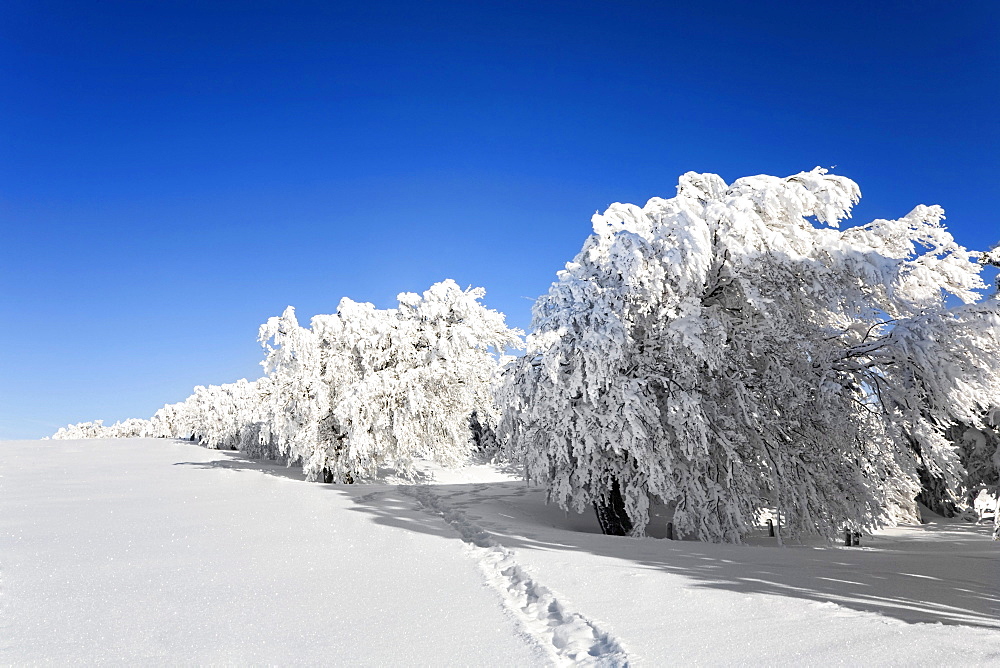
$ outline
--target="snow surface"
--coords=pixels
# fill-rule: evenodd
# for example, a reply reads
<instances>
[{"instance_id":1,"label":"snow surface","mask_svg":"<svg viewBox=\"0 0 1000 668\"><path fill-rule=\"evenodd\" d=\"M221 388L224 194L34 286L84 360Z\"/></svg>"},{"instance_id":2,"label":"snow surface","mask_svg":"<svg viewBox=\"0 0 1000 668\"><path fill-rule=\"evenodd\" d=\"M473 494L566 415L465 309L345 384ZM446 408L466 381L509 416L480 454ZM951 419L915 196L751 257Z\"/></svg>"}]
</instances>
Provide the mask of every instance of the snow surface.
<instances>
[{"instance_id":1,"label":"snow surface","mask_svg":"<svg viewBox=\"0 0 1000 668\"><path fill-rule=\"evenodd\" d=\"M334 487L301 481L288 469L249 462L185 442L148 439L12 442L2 444L0 509L2 576L0 664L54 663L169 664L271 664L308 663L334 665L539 664L545 659L485 585L475 563L464 555L450 528L442 524L437 531L412 531L375 522L355 509L355 500ZM424 520L409 497L399 496L399 523Z\"/></svg>"},{"instance_id":2,"label":"snow surface","mask_svg":"<svg viewBox=\"0 0 1000 668\"><path fill-rule=\"evenodd\" d=\"M304 482L297 471L180 441L145 439L101 440L4 442L0 462L0 664L318 663L345 665L747 664L997 665L1000 661L1000 543L989 540L989 527L959 521L895 528L866 539L864 547L808 546L775 547L761 534L750 547L602 536L592 515L570 515L544 503L544 493L489 465L447 471L426 463L426 484L328 485Z\"/></svg>"}]
</instances>

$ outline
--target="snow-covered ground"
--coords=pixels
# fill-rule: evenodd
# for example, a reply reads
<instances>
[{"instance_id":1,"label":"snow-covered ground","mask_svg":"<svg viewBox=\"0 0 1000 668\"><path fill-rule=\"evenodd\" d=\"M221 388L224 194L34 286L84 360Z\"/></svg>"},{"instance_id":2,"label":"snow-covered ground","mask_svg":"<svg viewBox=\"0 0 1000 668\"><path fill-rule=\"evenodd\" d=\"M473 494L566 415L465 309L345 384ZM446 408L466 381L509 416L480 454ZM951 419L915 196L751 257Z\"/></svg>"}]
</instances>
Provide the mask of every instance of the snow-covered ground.
<instances>
[{"instance_id":1,"label":"snow-covered ground","mask_svg":"<svg viewBox=\"0 0 1000 668\"><path fill-rule=\"evenodd\" d=\"M762 536L753 547L601 536L592 515L568 515L544 503L544 493L486 465L446 472L429 466L429 484L324 485L305 482L292 470L179 441L121 438L116 440L4 442L0 451L0 664L79 663L141 664L528 665L577 662L610 665L765 664L1000 665L1000 544L990 540L987 526L945 521L884 531L859 548L812 546L774 547Z\"/></svg>"}]
</instances>

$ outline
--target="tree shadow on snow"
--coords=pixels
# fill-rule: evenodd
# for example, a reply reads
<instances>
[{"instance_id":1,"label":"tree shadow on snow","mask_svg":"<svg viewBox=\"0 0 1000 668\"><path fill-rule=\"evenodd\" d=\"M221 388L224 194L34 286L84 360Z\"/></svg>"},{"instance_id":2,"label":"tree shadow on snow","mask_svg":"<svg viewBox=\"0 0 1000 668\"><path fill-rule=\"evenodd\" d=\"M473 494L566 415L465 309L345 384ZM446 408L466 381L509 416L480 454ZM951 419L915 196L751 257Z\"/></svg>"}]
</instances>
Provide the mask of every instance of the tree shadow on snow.
<instances>
[{"instance_id":1,"label":"tree shadow on snow","mask_svg":"<svg viewBox=\"0 0 1000 668\"><path fill-rule=\"evenodd\" d=\"M419 486L433 494L442 510L455 511L490 534L496 542L512 550L584 553L619 560L622 569L641 568L685 577L686 581L678 585L730 591L745 594L768 594L825 603L832 602L849 609L877 613L909 623L959 624L1000 630L1000 590L996 584L1000 566L996 543L989 539L990 527L945 520L865 538L862 548L831 546L793 546L779 548L763 535L751 537L751 545L734 546L650 538L634 539L601 535L594 512L566 513L545 502L543 489L516 482L435 485ZM374 523L459 541L463 538L435 509L418 509L418 501L396 484L321 485L351 499L355 511L369 515ZM173 464L203 469L261 473L305 482L301 469L272 461L250 459L236 451L217 451L221 458L214 461L184 461Z\"/></svg>"},{"instance_id":2,"label":"tree shadow on snow","mask_svg":"<svg viewBox=\"0 0 1000 668\"><path fill-rule=\"evenodd\" d=\"M958 624L1000 630L1000 591L995 584L1000 566L995 542L989 540L989 527L946 520L866 538L863 548L849 548L832 545L775 547L763 534L750 541L769 545L722 545L648 538L633 539L601 535L594 513L572 514L544 504L544 490L517 482L427 486L444 510L459 511L464 518L487 531L496 542L517 552L532 550L579 552L620 560L622 569L644 568L686 577L687 581L677 586L691 586L749 594L766 594L835 604L858 611L873 612L910 623ZM330 489L353 498L355 511L370 515L375 523L457 539L462 537L434 510L413 511L418 502L393 486L329 485Z\"/></svg>"},{"instance_id":3,"label":"tree shadow on snow","mask_svg":"<svg viewBox=\"0 0 1000 668\"><path fill-rule=\"evenodd\" d=\"M237 451L223 450L209 450L214 453L218 453L223 459L208 461L187 461L175 462L173 466L184 466L201 469L214 470L251 471L268 475L296 480L305 482L305 476L300 467L296 466L289 467L279 462L272 460L262 460L250 459Z\"/></svg>"}]
</instances>

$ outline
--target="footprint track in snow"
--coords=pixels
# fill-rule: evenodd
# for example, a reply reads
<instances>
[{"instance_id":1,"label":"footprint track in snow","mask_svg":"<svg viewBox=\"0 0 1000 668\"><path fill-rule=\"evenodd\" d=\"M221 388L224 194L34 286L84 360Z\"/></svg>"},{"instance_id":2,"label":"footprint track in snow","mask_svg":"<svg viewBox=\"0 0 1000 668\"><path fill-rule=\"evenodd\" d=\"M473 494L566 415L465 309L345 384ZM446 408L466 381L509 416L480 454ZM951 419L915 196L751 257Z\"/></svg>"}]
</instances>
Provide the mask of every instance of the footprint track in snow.
<instances>
[{"instance_id":1,"label":"footprint track in snow","mask_svg":"<svg viewBox=\"0 0 1000 668\"><path fill-rule=\"evenodd\" d=\"M505 604L556 665L573 665L611 667L624 667L629 665L628 655L620 641L581 614L567 609L552 591L538 582L517 563L513 552L499 543L485 530L473 522L462 512L450 507L426 485L400 486L403 493L415 499L423 509L441 517L458 532L464 542L469 545L488 581L500 594Z\"/></svg>"}]
</instances>

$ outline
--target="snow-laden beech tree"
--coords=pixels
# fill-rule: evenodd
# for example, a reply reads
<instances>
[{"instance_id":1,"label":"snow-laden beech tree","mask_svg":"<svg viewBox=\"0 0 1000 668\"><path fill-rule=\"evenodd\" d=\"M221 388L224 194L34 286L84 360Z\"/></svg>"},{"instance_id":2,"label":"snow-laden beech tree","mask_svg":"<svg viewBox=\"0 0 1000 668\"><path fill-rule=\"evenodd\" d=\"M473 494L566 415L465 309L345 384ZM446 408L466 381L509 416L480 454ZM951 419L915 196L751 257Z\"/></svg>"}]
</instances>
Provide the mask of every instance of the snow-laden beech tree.
<instances>
[{"instance_id":1,"label":"snow-laden beech tree","mask_svg":"<svg viewBox=\"0 0 1000 668\"><path fill-rule=\"evenodd\" d=\"M506 327L503 314L482 306L483 288L463 290L451 279L435 284L423 294L401 293L398 308L384 310L343 298L336 314L314 316L308 329L299 326L291 309L261 327L260 337L269 352L264 363L272 389L269 435L281 454L291 461L300 461L309 479L343 483L374 476L380 466L392 466L405 473L411 470L413 456L431 456L444 464L455 464L468 457L478 437L491 432L498 416L492 392L503 353L509 347L523 347L518 331Z\"/></svg>"},{"instance_id":2,"label":"snow-laden beech tree","mask_svg":"<svg viewBox=\"0 0 1000 668\"><path fill-rule=\"evenodd\" d=\"M967 494L965 500L969 506L976 506L976 497L984 492L995 499L1000 496L1000 407L986 412L982 425L976 426L956 422L949 430L949 436L957 446L962 463L967 473ZM1000 509L993 501L994 539L1000 541ZM935 509L951 517L959 510L958 504L951 503Z\"/></svg>"},{"instance_id":3,"label":"snow-laden beech tree","mask_svg":"<svg viewBox=\"0 0 1000 668\"><path fill-rule=\"evenodd\" d=\"M160 437L175 437L195 440L209 448L239 450L255 456L267 453L260 435L262 422L267 415L261 389L267 386L266 379L251 381L241 379L234 383L220 385L196 386L192 395L182 402L166 405L157 411L150 421L149 435Z\"/></svg>"},{"instance_id":4,"label":"snow-laden beech tree","mask_svg":"<svg viewBox=\"0 0 1000 668\"><path fill-rule=\"evenodd\" d=\"M579 512L594 503L606 532L640 534L647 523L650 498L674 507L674 528L681 535L712 541L740 541L762 507L777 510L785 535L815 533L831 536L843 526L864 531L914 513L921 479L935 482L937 494L960 496L964 475L955 445L944 433L955 422L981 427L983 412L1000 401L1000 308L995 298L982 299L979 256L958 245L942 225L943 210L921 205L902 218L838 230L861 194L855 182L818 169L789 177L753 176L728 185L717 175L688 173L681 177L675 198L653 198L643 207L619 203L593 218L593 234L536 305L527 355L507 368L500 397L505 411L500 433L510 454L523 460L527 477L545 482L550 500Z\"/></svg>"},{"instance_id":5,"label":"snow-laden beech tree","mask_svg":"<svg viewBox=\"0 0 1000 668\"><path fill-rule=\"evenodd\" d=\"M307 466L318 441L318 425L328 403L328 392L320 377L322 369L315 332L299 325L293 307L288 306L281 316L271 318L259 329L259 340L267 352L263 365L269 390L264 398L264 418L261 435L261 440L273 444L274 454L291 464L300 462Z\"/></svg>"},{"instance_id":6,"label":"snow-laden beech tree","mask_svg":"<svg viewBox=\"0 0 1000 668\"><path fill-rule=\"evenodd\" d=\"M193 400L199 404L191 422L192 431L196 440L208 447L216 449L245 450L253 446L259 437L259 426L261 419L261 399L255 382L241 379L233 383L195 387Z\"/></svg>"},{"instance_id":7,"label":"snow-laden beech tree","mask_svg":"<svg viewBox=\"0 0 1000 668\"><path fill-rule=\"evenodd\" d=\"M984 265L990 265L994 267L1000 268L1000 242L991 250L983 253L980 259L980 263ZM1000 274L998 274L995 279L995 283L997 292L1000 293Z\"/></svg>"},{"instance_id":8,"label":"snow-laden beech tree","mask_svg":"<svg viewBox=\"0 0 1000 668\"><path fill-rule=\"evenodd\" d=\"M950 432L950 437L958 445L961 460L967 473L969 501L983 488L995 495L1000 493L1000 407L986 412L982 425L975 426L959 423L953 426Z\"/></svg>"}]
</instances>

